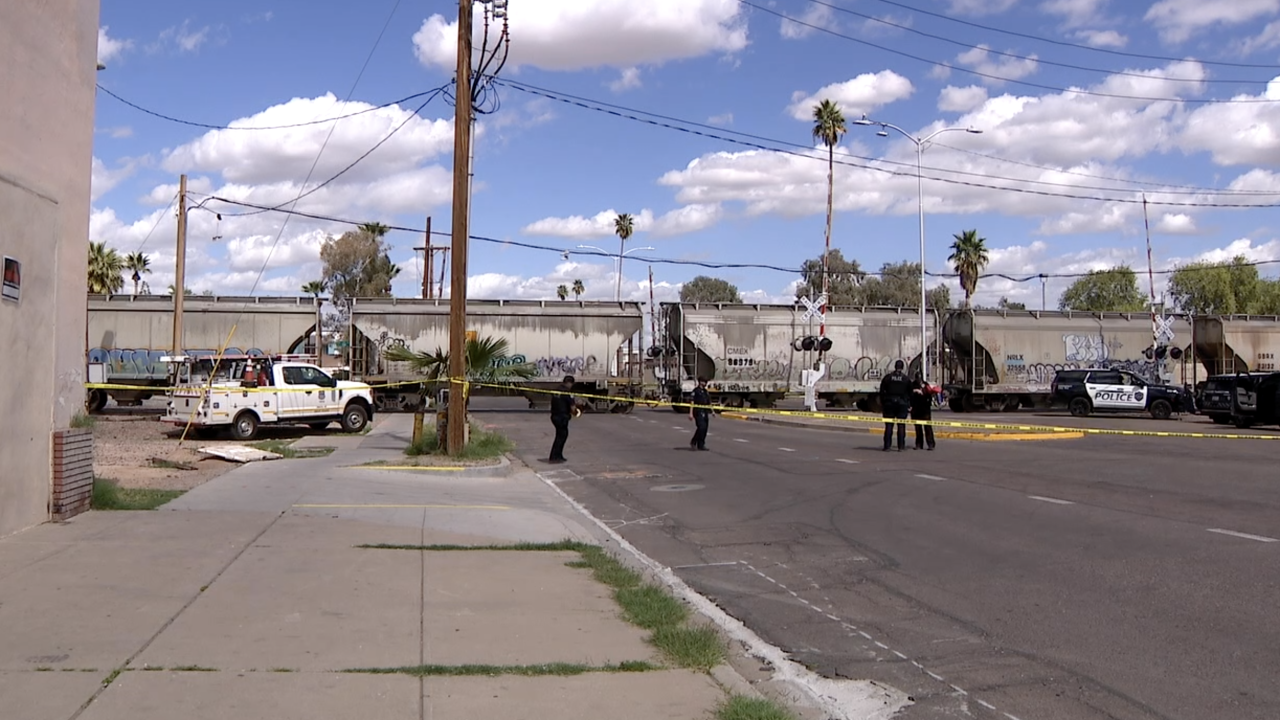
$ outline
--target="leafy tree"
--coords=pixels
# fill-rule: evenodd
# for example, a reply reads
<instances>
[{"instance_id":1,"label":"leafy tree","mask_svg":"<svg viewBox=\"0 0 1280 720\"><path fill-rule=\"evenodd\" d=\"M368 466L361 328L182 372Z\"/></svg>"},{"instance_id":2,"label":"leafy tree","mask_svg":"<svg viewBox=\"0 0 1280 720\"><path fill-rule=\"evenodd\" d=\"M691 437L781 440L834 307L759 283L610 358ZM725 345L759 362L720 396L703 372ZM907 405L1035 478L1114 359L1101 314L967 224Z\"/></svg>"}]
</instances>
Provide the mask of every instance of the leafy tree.
<instances>
[{"instance_id":1,"label":"leafy tree","mask_svg":"<svg viewBox=\"0 0 1280 720\"><path fill-rule=\"evenodd\" d=\"M967 230L954 235L955 242L951 245L952 253L948 259L952 263L960 277L960 284L965 293L965 307L969 306L982 270L990 261L984 238L979 237L976 230Z\"/></svg>"},{"instance_id":2,"label":"leafy tree","mask_svg":"<svg viewBox=\"0 0 1280 720\"><path fill-rule=\"evenodd\" d=\"M861 269L857 260L845 260L839 250L833 250L828 258L829 282L829 306L879 306L919 308L920 264L911 262L885 263L880 270L880 277L871 276ZM802 282L797 289L797 297L806 296L815 300L821 290L822 259L811 259L804 262L801 268ZM931 309L940 310L950 307L950 291L944 284L926 291L927 304Z\"/></svg>"},{"instance_id":3,"label":"leafy tree","mask_svg":"<svg viewBox=\"0 0 1280 720\"><path fill-rule=\"evenodd\" d=\"M88 262L87 281L89 293L107 295L119 292L124 287L124 280L122 276L125 266L124 260L115 249L107 247L105 242L90 242L88 252Z\"/></svg>"},{"instance_id":4,"label":"leafy tree","mask_svg":"<svg viewBox=\"0 0 1280 720\"><path fill-rule=\"evenodd\" d=\"M736 286L722 279L699 275L681 286L679 299L683 302L722 303L741 303L741 294Z\"/></svg>"},{"instance_id":5,"label":"leafy tree","mask_svg":"<svg viewBox=\"0 0 1280 720\"><path fill-rule=\"evenodd\" d=\"M1170 277L1169 296L1180 309L1198 314L1245 314L1259 312L1271 290L1268 285L1274 282L1261 279L1257 267L1253 265L1243 256L1237 256L1230 261L1222 263L1196 262L1178 268Z\"/></svg>"},{"instance_id":6,"label":"leafy tree","mask_svg":"<svg viewBox=\"0 0 1280 720\"><path fill-rule=\"evenodd\" d=\"M195 295L195 291L190 288L184 288L184 297L190 297ZM167 294L171 296L175 295L175 284L172 283L168 285Z\"/></svg>"},{"instance_id":7,"label":"leafy tree","mask_svg":"<svg viewBox=\"0 0 1280 720\"><path fill-rule=\"evenodd\" d=\"M511 363L508 341L504 338L483 337L467 340L465 349L466 357L466 377L470 382L500 384L505 384L537 377L538 369L533 363ZM415 352L403 346L396 346L388 349L383 356L388 360L407 362L414 371L427 376L428 381L444 381L448 379L449 353L438 346L433 353Z\"/></svg>"},{"instance_id":8,"label":"leafy tree","mask_svg":"<svg viewBox=\"0 0 1280 720\"><path fill-rule=\"evenodd\" d=\"M123 270L128 271L132 273L131 278L134 284L134 295L139 295L139 286L143 275L151 273L150 262L148 257L143 253L139 251L128 254L124 259L123 264Z\"/></svg>"},{"instance_id":9,"label":"leafy tree","mask_svg":"<svg viewBox=\"0 0 1280 720\"><path fill-rule=\"evenodd\" d=\"M1092 312L1139 312L1145 309L1146 301L1139 288L1135 272L1127 264L1112 268L1092 271L1074 281L1061 296L1059 302L1059 310L1066 310Z\"/></svg>"},{"instance_id":10,"label":"leafy tree","mask_svg":"<svg viewBox=\"0 0 1280 720\"><path fill-rule=\"evenodd\" d=\"M847 306L859 305L860 287L867 277L856 260L846 260L839 249L825 253L828 282L828 304L832 306L842 305ZM796 290L797 299L805 296L814 301L822 293L824 264L823 257L804 261L801 267L801 283Z\"/></svg>"},{"instance_id":11,"label":"leafy tree","mask_svg":"<svg viewBox=\"0 0 1280 720\"><path fill-rule=\"evenodd\" d=\"M858 305L915 308L919 308L921 272L919 263L905 261L898 263L885 263L880 270L879 277L868 277L861 285ZM928 307L935 310L943 310L950 307L950 290L944 284L926 291L926 302Z\"/></svg>"},{"instance_id":12,"label":"leafy tree","mask_svg":"<svg viewBox=\"0 0 1280 720\"><path fill-rule=\"evenodd\" d=\"M389 246L376 234L375 230L363 225L361 229L346 232L338 238L328 237L323 244L320 252L323 263L323 281L330 290L334 300L344 302L355 297L387 297L391 295L391 283L401 270L389 257Z\"/></svg>"},{"instance_id":13,"label":"leafy tree","mask_svg":"<svg viewBox=\"0 0 1280 720\"><path fill-rule=\"evenodd\" d=\"M1026 310L1026 306L1025 303L1011 301L1003 295L997 303L997 309L1010 310Z\"/></svg>"},{"instance_id":14,"label":"leafy tree","mask_svg":"<svg viewBox=\"0 0 1280 720\"><path fill-rule=\"evenodd\" d=\"M577 301L581 296L585 291L585 286L582 280L578 279L575 279L572 284L571 289Z\"/></svg>"},{"instance_id":15,"label":"leafy tree","mask_svg":"<svg viewBox=\"0 0 1280 720\"><path fill-rule=\"evenodd\" d=\"M388 226L379 222L369 222L358 225L358 229L371 234L380 239L386 236L390 229Z\"/></svg>"},{"instance_id":16,"label":"leafy tree","mask_svg":"<svg viewBox=\"0 0 1280 720\"><path fill-rule=\"evenodd\" d=\"M1262 280L1257 304L1253 310L1254 314L1273 315L1280 315L1280 278L1270 280Z\"/></svg>"},{"instance_id":17,"label":"leafy tree","mask_svg":"<svg viewBox=\"0 0 1280 720\"><path fill-rule=\"evenodd\" d=\"M301 291L305 294L309 294L318 300L320 295L324 293L325 289L325 285L323 281L319 280L314 280L308 282L302 286Z\"/></svg>"},{"instance_id":18,"label":"leafy tree","mask_svg":"<svg viewBox=\"0 0 1280 720\"><path fill-rule=\"evenodd\" d=\"M620 239L616 283L617 293L620 297L621 282L622 278L622 266L625 243L634 234L634 218L629 214L618 214L615 220L615 233Z\"/></svg>"},{"instance_id":19,"label":"leafy tree","mask_svg":"<svg viewBox=\"0 0 1280 720\"><path fill-rule=\"evenodd\" d=\"M562 284L557 287L556 293L558 298L562 301L566 300L569 294L569 289L567 285Z\"/></svg>"},{"instance_id":20,"label":"leafy tree","mask_svg":"<svg viewBox=\"0 0 1280 720\"><path fill-rule=\"evenodd\" d=\"M829 163L828 174L828 188L825 245L825 252L830 252L833 217L834 167L834 148L847 130L844 118L838 106L829 99L824 99L813 108L814 124L811 131L814 139L820 141L827 147ZM824 254L823 259L832 259Z\"/></svg>"}]
</instances>

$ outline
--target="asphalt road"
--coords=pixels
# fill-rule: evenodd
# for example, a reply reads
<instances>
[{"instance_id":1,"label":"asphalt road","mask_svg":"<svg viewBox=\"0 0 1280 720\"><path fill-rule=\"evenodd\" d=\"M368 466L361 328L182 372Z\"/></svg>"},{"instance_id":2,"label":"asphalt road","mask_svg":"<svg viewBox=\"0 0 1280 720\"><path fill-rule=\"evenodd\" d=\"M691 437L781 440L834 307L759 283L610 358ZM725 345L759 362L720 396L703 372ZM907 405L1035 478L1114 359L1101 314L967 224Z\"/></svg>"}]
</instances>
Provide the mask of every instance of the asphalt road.
<instances>
[{"instance_id":1,"label":"asphalt road","mask_svg":"<svg viewBox=\"0 0 1280 720\"><path fill-rule=\"evenodd\" d=\"M543 464L553 429L542 411L484 411L479 404L476 417L513 437L523 458L636 545L798 661L826 676L870 679L898 687L916 700L900 717L1041 720L1096 718L1260 719L1280 718L1280 557L1280 535L1280 442L1103 437L1037 442L940 441L936 452L882 453L878 436L713 419L708 453L687 450L692 423L670 410L638 410L630 415L585 415L572 423L566 465Z\"/></svg>"}]
</instances>

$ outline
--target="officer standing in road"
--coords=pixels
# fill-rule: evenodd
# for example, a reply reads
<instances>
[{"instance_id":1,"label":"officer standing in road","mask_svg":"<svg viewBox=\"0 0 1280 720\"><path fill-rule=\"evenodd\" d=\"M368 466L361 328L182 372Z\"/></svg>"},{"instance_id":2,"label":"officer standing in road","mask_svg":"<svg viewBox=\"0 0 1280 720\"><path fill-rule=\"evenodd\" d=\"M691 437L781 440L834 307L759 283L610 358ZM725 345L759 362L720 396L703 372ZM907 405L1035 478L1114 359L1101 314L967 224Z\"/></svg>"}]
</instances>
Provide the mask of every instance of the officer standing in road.
<instances>
[{"instance_id":1,"label":"officer standing in road","mask_svg":"<svg viewBox=\"0 0 1280 720\"><path fill-rule=\"evenodd\" d=\"M555 428L555 435L548 462L553 463L563 463L568 461L563 454L569 431L569 424L572 416L573 400L571 393L575 380L572 375L566 375L561 382L562 389L552 394L550 411L552 422Z\"/></svg>"},{"instance_id":2,"label":"officer standing in road","mask_svg":"<svg viewBox=\"0 0 1280 720\"><path fill-rule=\"evenodd\" d=\"M710 407L711 401L710 396L706 388L707 381L706 377L698 377L696 386L692 394L692 403L689 418L695 422L695 432L690 442L690 450L706 451L708 449L705 444L709 428Z\"/></svg>"},{"instance_id":3,"label":"officer standing in road","mask_svg":"<svg viewBox=\"0 0 1280 720\"><path fill-rule=\"evenodd\" d=\"M921 424L920 421L931 422L931 413L933 401L933 389L924 381L921 373L916 373L914 380L910 403L911 418L916 421L915 426L915 449L925 449L927 441L927 450L932 451L936 447L933 428L932 424Z\"/></svg>"},{"instance_id":4,"label":"officer standing in road","mask_svg":"<svg viewBox=\"0 0 1280 720\"><path fill-rule=\"evenodd\" d=\"M897 425L897 449L902 452L905 448L906 426L905 421L909 414L912 384L903 371L904 365L903 360L896 360L893 371L884 377L880 386L879 397L883 410L883 416L886 421L884 433L884 452L891 449L892 432L895 424Z\"/></svg>"}]
</instances>

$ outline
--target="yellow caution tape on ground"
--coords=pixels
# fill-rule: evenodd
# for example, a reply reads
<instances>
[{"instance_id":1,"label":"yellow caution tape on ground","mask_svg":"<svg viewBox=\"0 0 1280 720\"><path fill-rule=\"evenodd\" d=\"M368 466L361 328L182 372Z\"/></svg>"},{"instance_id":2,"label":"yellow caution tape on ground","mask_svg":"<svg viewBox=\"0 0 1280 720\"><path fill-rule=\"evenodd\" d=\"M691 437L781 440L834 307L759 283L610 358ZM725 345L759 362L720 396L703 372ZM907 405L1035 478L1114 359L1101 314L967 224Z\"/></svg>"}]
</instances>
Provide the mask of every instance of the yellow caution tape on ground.
<instances>
[{"instance_id":1,"label":"yellow caution tape on ground","mask_svg":"<svg viewBox=\"0 0 1280 720\"><path fill-rule=\"evenodd\" d=\"M1045 433L1084 433L1090 435L1175 438L1218 439L1280 440L1280 433L1271 435L1253 434L1231 434L1141 430L1125 430L1094 428L939 420L887 419L881 416L851 413L834 414L795 410L744 408L730 408L722 406L695 406L691 403L665 401L617 396L606 396L522 387L523 392L557 395L567 394L577 398L633 403L653 407L667 407L694 408L745 414L829 420L883 425L892 422L916 424L946 428ZM496 387L511 387L502 385L471 382L471 386Z\"/></svg>"}]
</instances>

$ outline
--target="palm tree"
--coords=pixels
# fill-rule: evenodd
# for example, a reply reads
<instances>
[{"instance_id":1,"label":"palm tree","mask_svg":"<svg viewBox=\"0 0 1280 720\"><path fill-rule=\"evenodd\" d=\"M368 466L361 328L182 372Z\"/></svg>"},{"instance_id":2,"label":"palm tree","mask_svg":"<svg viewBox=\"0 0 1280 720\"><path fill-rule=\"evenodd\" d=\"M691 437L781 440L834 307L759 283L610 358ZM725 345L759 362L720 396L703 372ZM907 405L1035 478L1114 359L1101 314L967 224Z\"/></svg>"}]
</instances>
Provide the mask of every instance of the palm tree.
<instances>
[{"instance_id":1,"label":"palm tree","mask_svg":"<svg viewBox=\"0 0 1280 720\"><path fill-rule=\"evenodd\" d=\"M504 338L483 337L466 340L466 379L473 383L507 385L519 380L528 380L538 376L537 365L523 361L523 356L510 357L508 341ZM415 352L403 346L396 346L388 349L383 356L388 360L408 363L414 371L426 375L428 381L447 381L449 353L438 347L433 353ZM513 362L517 358L521 362Z\"/></svg>"},{"instance_id":2,"label":"palm tree","mask_svg":"<svg viewBox=\"0 0 1280 720\"><path fill-rule=\"evenodd\" d=\"M622 275L622 267L625 242L633 235L634 229L634 218L629 214L618 214L615 220L615 233L620 237L620 248L618 257L616 299L620 299L620 291Z\"/></svg>"},{"instance_id":3,"label":"palm tree","mask_svg":"<svg viewBox=\"0 0 1280 720\"><path fill-rule=\"evenodd\" d=\"M167 289L169 295L171 296L175 295L175 284L170 283ZM189 288L185 288L184 293L184 297L192 296L195 294L193 290Z\"/></svg>"},{"instance_id":4,"label":"palm tree","mask_svg":"<svg viewBox=\"0 0 1280 720\"><path fill-rule=\"evenodd\" d=\"M813 138L820 141L827 147L829 159L827 209L825 243L825 251L823 257L823 293L827 292L827 256L831 251L831 242L833 215L834 169L834 148L847 130L845 120L838 106L829 99L824 99L814 107L813 113L814 125L812 129Z\"/></svg>"},{"instance_id":5,"label":"palm tree","mask_svg":"<svg viewBox=\"0 0 1280 720\"><path fill-rule=\"evenodd\" d=\"M139 291L139 286L143 275L151 273L149 258L143 253L139 251L128 254L124 259L123 265L123 269L132 272L131 278L134 284L134 296L138 295Z\"/></svg>"},{"instance_id":6,"label":"palm tree","mask_svg":"<svg viewBox=\"0 0 1280 720\"><path fill-rule=\"evenodd\" d=\"M965 293L965 307L969 307L971 298L975 291L980 274L989 262L989 257L984 238L979 237L976 230L966 230L954 235L955 242L951 245L952 253L947 260L952 263L959 277L961 286Z\"/></svg>"},{"instance_id":7,"label":"palm tree","mask_svg":"<svg viewBox=\"0 0 1280 720\"><path fill-rule=\"evenodd\" d=\"M379 222L369 222L358 225L358 229L367 232L380 239L388 233L390 228L386 225Z\"/></svg>"},{"instance_id":8,"label":"palm tree","mask_svg":"<svg viewBox=\"0 0 1280 720\"><path fill-rule=\"evenodd\" d=\"M88 291L92 294L102 294L107 295L116 293L124 287L124 281L122 275L125 268L124 261L115 249L107 247L105 242L90 242L88 253Z\"/></svg>"},{"instance_id":9,"label":"palm tree","mask_svg":"<svg viewBox=\"0 0 1280 720\"><path fill-rule=\"evenodd\" d=\"M301 289L303 293L313 295L316 308L316 321L315 328L316 340L315 347L318 361L322 356L320 349L322 342L322 303L319 296L325 291L325 283L321 280L312 280L303 285Z\"/></svg>"},{"instance_id":10,"label":"palm tree","mask_svg":"<svg viewBox=\"0 0 1280 720\"><path fill-rule=\"evenodd\" d=\"M579 300L581 295L585 292L585 286L582 280L578 279L574 279L571 290L575 297L575 300Z\"/></svg>"},{"instance_id":11,"label":"palm tree","mask_svg":"<svg viewBox=\"0 0 1280 720\"><path fill-rule=\"evenodd\" d=\"M558 286L556 291L557 297L562 301L566 300L569 294L569 290L568 286L562 284Z\"/></svg>"}]
</instances>

